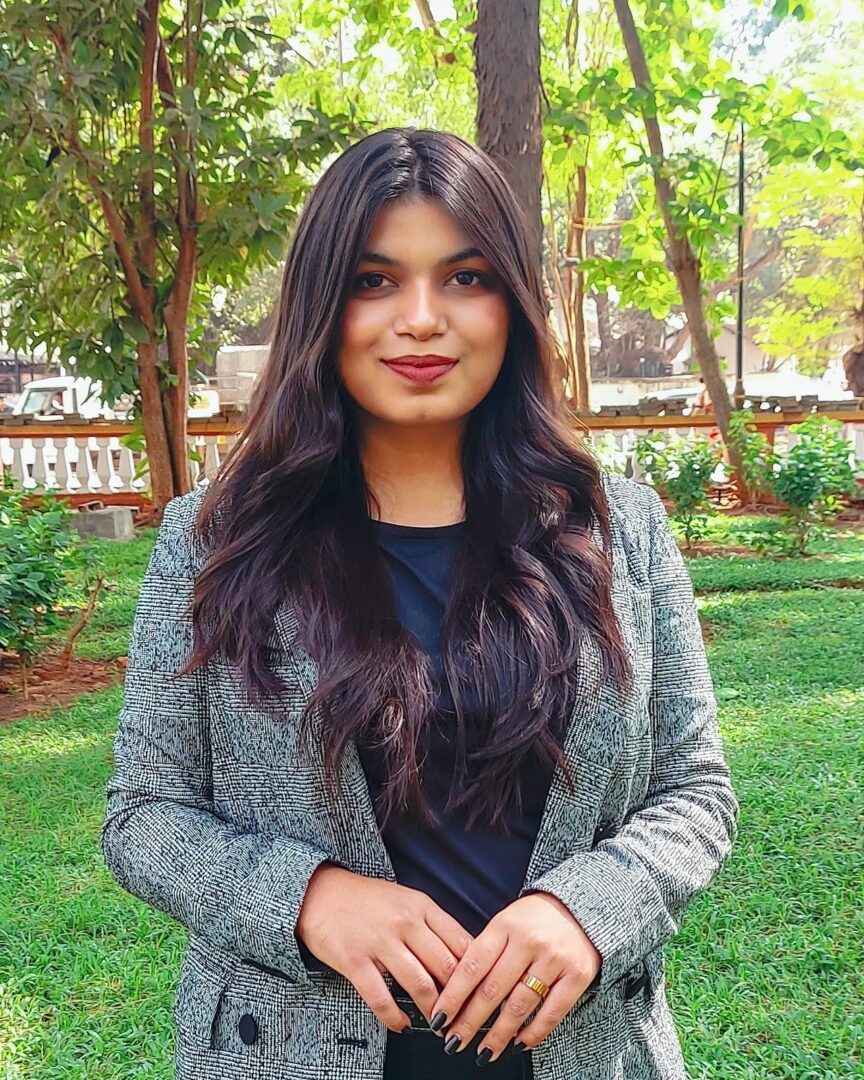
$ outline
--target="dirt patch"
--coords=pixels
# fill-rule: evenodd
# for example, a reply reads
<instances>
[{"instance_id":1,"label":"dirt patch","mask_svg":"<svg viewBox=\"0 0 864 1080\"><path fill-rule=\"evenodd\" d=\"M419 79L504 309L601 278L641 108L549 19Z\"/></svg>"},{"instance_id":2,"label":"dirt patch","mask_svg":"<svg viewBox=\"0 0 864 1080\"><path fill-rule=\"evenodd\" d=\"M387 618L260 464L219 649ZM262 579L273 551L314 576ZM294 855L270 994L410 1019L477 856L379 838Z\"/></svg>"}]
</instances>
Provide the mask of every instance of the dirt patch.
<instances>
[{"instance_id":1,"label":"dirt patch","mask_svg":"<svg viewBox=\"0 0 864 1080\"><path fill-rule=\"evenodd\" d=\"M680 546L683 553L688 556L711 556L744 555L752 558L755 554L753 547L737 544L722 544L705 541L694 541L688 549L682 542Z\"/></svg>"},{"instance_id":2,"label":"dirt patch","mask_svg":"<svg viewBox=\"0 0 864 1080\"><path fill-rule=\"evenodd\" d=\"M840 527L850 529L857 531L864 531L864 507L855 506L842 511L835 520L835 527Z\"/></svg>"},{"instance_id":3,"label":"dirt patch","mask_svg":"<svg viewBox=\"0 0 864 1080\"><path fill-rule=\"evenodd\" d=\"M126 664L125 658L103 661L73 658L67 670L61 670L56 656L47 655L39 659L29 673L29 700L25 701L22 691L17 659L7 654L0 653L0 722L48 711L56 707L70 704L83 694L117 685L122 681Z\"/></svg>"},{"instance_id":4,"label":"dirt patch","mask_svg":"<svg viewBox=\"0 0 864 1080\"><path fill-rule=\"evenodd\" d=\"M742 506L720 507L714 506L715 511L719 509L721 516L731 518L748 517L761 518L767 520L776 520L787 511L783 505L772 505L760 504L754 507L748 505ZM864 502L856 501L841 511L832 524L836 529L850 529L854 531L864 530ZM674 510L674 505L669 501L664 499L664 505L671 514Z\"/></svg>"},{"instance_id":5,"label":"dirt patch","mask_svg":"<svg viewBox=\"0 0 864 1080\"><path fill-rule=\"evenodd\" d=\"M722 556L741 555L752 558L781 560L788 557L780 554L768 552L761 555L753 546L737 544L723 544L706 541L694 541L689 550L681 540L679 546L683 554L689 557L698 556ZM832 552L823 552L817 553L807 552L802 555L796 553L793 557L815 562L828 561L836 557Z\"/></svg>"}]
</instances>

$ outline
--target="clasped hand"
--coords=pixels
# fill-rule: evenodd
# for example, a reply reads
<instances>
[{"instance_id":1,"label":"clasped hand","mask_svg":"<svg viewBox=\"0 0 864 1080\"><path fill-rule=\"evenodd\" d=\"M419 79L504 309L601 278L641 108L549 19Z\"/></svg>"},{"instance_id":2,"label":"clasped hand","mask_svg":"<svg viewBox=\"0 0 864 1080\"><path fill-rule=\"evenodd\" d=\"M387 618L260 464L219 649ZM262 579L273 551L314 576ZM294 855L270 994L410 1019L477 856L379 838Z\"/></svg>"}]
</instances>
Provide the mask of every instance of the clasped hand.
<instances>
[{"instance_id":1,"label":"clasped hand","mask_svg":"<svg viewBox=\"0 0 864 1080\"><path fill-rule=\"evenodd\" d=\"M515 1037L529 1050L557 1026L593 981L601 966L601 957L567 907L548 893L524 895L497 914L475 939L423 892L325 864L312 875L297 923L296 934L317 958L345 976L377 1017L393 1032L411 1025L408 1016L397 1006L382 975L387 972L408 992L431 1025L445 1035L448 1054L465 1048L499 1005L500 1013L478 1048L484 1061L495 1060ZM551 988L544 1000L521 980L530 974Z\"/></svg>"},{"instance_id":2,"label":"clasped hand","mask_svg":"<svg viewBox=\"0 0 864 1080\"><path fill-rule=\"evenodd\" d=\"M484 1061L495 1060L516 1037L526 1050L536 1046L561 1022L595 978L601 967L601 956L564 904L548 893L535 893L520 898L497 914L466 950L433 1006L433 1024L446 1028L446 1049L451 1054L466 1046L499 1005L501 1009L497 1018L477 1049ZM522 982L530 974L550 988L542 1003L538 992Z\"/></svg>"}]
</instances>

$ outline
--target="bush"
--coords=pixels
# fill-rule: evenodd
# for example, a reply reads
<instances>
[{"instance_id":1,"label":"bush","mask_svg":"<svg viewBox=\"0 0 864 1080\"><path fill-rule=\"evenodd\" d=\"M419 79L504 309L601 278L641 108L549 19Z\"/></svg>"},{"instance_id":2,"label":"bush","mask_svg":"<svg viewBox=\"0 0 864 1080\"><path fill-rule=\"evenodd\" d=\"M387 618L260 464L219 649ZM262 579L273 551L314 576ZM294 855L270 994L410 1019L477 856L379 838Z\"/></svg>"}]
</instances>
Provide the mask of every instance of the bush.
<instances>
[{"instance_id":1,"label":"bush","mask_svg":"<svg viewBox=\"0 0 864 1080\"><path fill-rule=\"evenodd\" d=\"M21 662L25 696L27 691L26 672L32 663L44 634L58 625L60 617L57 608L73 574L83 569L84 557L77 536L71 528L72 513L59 501L0 486L0 649L16 654Z\"/></svg>"},{"instance_id":2,"label":"bush","mask_svg":"<svg viewBox=\"0 0 864 1080\"><path fill-rule=\"evenodd\" d=\"M637 459L647 478L660 495L671 500L673 504L672 516L682 525L687 549L691 548L693 542L705 535L712 510L709 495L709 486L712 475L721 459L722 449L714 445L704 436L686 441L667 442L662 436L655 435L637 438L635 451Z\"/></svg>"},{"instance_id":3,"label":"bush","mask_svg":"<svg viewBox=\"0 0 864 1080\"><path fill-rule=\"evenodd\" d=\"M841 422L813 415L803 422L789 428L798 437L785 459L773 457L771 487L774 493L788 508L782 519L791 532L777 547L783 552L804 554L810 540L824 531L826 523L833 520L844 505L843 496L848 496L856 490L855 472L850 460L851 456L849 443L841 436Z\"/></svg>"},{"instance_id":4,"label":"bush","mask_svg":"<svg viewBox=\"0 0 864 1080\"><path fill-rule=\"evenodd\" d=\"M731 447L738 450L743 464L743 480L749 494L751 504L755 504L771 490L775 457L773 450L768 440L755 426L754 415L751 411L734 411L729 419L728 441Z\"/></svg>"}]
</instances>

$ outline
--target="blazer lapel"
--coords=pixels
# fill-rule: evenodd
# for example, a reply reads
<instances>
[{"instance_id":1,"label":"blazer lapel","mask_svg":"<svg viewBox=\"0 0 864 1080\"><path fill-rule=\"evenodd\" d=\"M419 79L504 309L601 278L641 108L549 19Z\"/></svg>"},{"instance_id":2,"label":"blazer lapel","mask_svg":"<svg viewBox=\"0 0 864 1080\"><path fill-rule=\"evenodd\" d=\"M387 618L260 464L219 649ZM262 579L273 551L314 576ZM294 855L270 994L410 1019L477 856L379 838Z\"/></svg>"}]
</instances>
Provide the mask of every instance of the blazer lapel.
<instances>
[{"instance_id":1,"label":"blazer lapel","mask_svg":"<svg viewBox=\"0 0 864 1080\"><path fill-rule=\"evenodd\" d=\"M339 800L333 808L332 825L332 856L355 872L396 881L395 875L378 827L367 782L355 744L349 743L341 763ZM299 641L299 623L294 609L286 602L278 607L274 620L279 656L275 666L276 672L287 684L296 683L307 701L318 681L318 666ZM323 754L321 746L320 717L317 711L312 715L315 762L323 778Z\"/></svg>"},{"instance_id":2,"label":"blazer lapel","mask_svg":"<svg viewBox=\"0 0 864 1080\"><path fill-rule=\"evenodd\" d=\"M597 810L617 759L623 747L624 720L622 714L622 700L615 686L608 681L600 683L601 668L599 651L593 640L586 638L581 646L577 679L577 697L565 735L564 751L571 770L572 792L561 767L555 768L540 826L525 878L525 886L576 852L590 848L596 823Z\"/></svg>"}]
</instances>

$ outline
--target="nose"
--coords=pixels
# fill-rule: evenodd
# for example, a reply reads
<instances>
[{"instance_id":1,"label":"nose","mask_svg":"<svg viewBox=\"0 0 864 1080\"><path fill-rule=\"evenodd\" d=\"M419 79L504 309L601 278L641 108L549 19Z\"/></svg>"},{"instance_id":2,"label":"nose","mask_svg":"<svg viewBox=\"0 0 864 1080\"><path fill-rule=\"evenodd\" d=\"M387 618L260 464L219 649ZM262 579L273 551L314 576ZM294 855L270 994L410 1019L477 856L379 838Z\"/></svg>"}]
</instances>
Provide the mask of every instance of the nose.
<instances>
[{"instance_id":1,"label":"nose","mask_svg":"<svg viewBox=\"0 0 864 1080\"><path fill-rule=\"evenodd\" d=\"M399 334L407 334L421 340L446 331L447 323L442 301L432 283L424 282L415 282L405 287L402 293L400 307L394 325L395 332Z\"/></svg>"}]
</instances>

